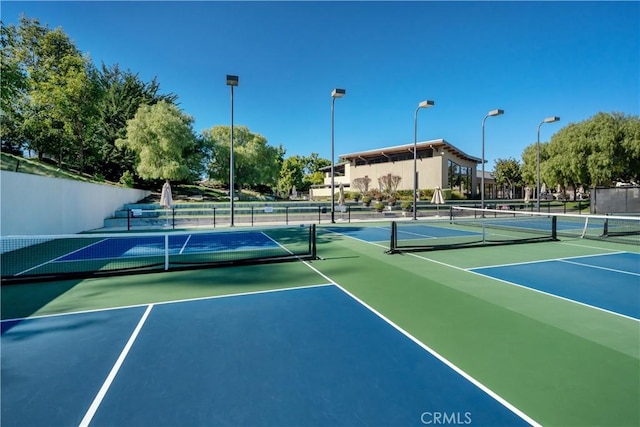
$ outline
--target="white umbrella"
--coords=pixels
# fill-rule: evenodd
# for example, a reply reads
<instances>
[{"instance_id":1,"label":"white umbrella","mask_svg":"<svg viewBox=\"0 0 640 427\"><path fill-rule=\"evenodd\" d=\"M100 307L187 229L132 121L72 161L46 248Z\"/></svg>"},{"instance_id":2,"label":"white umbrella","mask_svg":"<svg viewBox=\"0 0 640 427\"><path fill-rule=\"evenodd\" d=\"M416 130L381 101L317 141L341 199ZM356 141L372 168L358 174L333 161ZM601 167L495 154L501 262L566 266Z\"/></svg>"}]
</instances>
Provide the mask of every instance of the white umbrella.
<instances>
[{"instance_id":1,"label":"white umbrella","mask_svg":"<svg viewBox=\"0 0 640 427\"><path fill-rule=\"evenodd\" d=\"M445 203L444 197L442 191L440 187L436 187L431 200L431 203L436 204L437 208L437 215L435 216L439 216L439 205Z\"/></svg>"},{"instance_id":2,"label":"white umbrella","mask_svg":"<svg viewBox=\"0 0 640 427\"><path fill-rule=\"evenodd\" d=\"M343 207L345 201L344 190L344 188L342 182L339 186L339 190L338 205L340 206L340 210L343 211L342 207Z\"/></svg>"},{"instance_id":3,"label":"white umbrella","mask_svg":"<svg viewBox=\"0 0 640 427\"><path fill-rule=\"evenodd\" d=\"M165 208L168 209L173 205L172 193L170 184L168 178L165 183L163 185L161 193L160 205Z\"/></svg>"},{"instance_id":4,"label":"white umbrella","mask_svg":"<svg viewBox=\"0 0 640 427\"><path fill-rule=\"evenodd\" d=\"M525 190L524 203L527 204L530 202L531 194L531 189L527 186L526 185Z\"/></svg>"},{"instance_id":5,"label":"white umbrella","mask_svg":"<svg viewBox=\"0 0 640 427\"><path fill-rule=\"evenodd\" d=\"M295 184L292 188L291 193L291 197L292 199L296 199L297 197L297 190Z\"/></svg>"}]
</instances>

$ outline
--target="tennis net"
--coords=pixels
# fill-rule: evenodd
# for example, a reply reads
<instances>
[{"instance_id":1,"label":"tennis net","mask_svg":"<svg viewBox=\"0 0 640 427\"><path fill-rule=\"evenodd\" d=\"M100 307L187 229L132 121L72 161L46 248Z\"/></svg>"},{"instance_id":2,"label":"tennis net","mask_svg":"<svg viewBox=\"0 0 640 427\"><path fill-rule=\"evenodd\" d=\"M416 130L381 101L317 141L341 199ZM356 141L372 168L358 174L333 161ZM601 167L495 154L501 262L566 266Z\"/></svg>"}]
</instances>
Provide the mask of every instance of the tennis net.
<instances>
[{"instance_id":1,"label":"tennis net","mask_svg":"<svg viewBox=\"0 0 640 427\"><path fill-rule=\"evenodd\" d=\"M0 267L2 283L35 280L47 280L69 278L198 268L225 265L252 264L316 258L316 227L312 224L307 226L235 229L149 233L82 234L47 236L0 236Z\"/></svg>"},{"instance_id":2,"label":"tennis net","mask_svg":"<svg viewBox=\"0 0 640 427\"><path fill-rule=\"evenodd\" d=\"M640 218L631 216L587 215L557 213L517 211L506 209L484 209L452 206L450 210L449 220L392 223L390 246L389 252L448 249L452 248L552 241L557 240L561 237L573 238L604 239L621 243L640 244Z\"/></svg>"}]
</instances>

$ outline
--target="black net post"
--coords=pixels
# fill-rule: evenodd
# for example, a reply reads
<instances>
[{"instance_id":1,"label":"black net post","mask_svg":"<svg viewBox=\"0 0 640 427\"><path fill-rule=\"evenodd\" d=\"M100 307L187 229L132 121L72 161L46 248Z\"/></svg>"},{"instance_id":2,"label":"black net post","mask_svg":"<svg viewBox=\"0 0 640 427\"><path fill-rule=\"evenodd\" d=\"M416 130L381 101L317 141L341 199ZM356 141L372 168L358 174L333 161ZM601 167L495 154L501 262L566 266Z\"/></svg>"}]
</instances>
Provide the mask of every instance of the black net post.
<instances>
[{"instance_id":1,"label":"black net post","mask_svg":"<svg viewBox=\"0 0 640 427\"><path fill-rule=\"evenodd\" d=\"M557 216L555 215L553 216L552 217L552 222L551 224L552 230L551 237L553 241L558 240L557 237Z\"/></svg>"},{"instance_id":2,"label":"black net post","mask_svg":"<svg viewBox=\"0 0 640 427\"><path fill-rule=\"evenodd\" d=\"M316 226L315 224L311 224L309 232L310 232L310 238L309 242L310 246L310 252L312 259L317 259L317 255L316 236Z\"/></svg>"},{"instance_id":3,"label":"black net post","mask_svg":"<svg viewBox=\"0 0 640 427\"><path fill-rule=\"evenodd\" d=\"M397 223L393 220L391 223L391 228L390 247L389 252L393 254L396 250L397 246Z\"/></svg>"},{"instance_id":4,"label":"black net post","mask_svg":"<svg viewBox=\"0 0 640 427\"><path fill-rule=\"evenodd\" d=\"M172 229L175 229L175 213L176 209L174 208L172 208Z\"/></svg>"}]
</instances>

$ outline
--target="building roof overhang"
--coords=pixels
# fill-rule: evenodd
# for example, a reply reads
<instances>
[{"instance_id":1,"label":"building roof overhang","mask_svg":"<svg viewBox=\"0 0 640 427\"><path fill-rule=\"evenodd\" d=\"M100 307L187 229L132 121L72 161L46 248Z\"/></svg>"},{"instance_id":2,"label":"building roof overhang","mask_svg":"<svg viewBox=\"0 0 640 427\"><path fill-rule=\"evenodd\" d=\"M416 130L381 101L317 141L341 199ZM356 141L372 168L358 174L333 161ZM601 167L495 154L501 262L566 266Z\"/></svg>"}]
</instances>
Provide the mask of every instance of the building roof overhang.
<instances>
[{"instance_id":1,"label":"building roof overhang","mask_svg":"<svg viewBox=\"0 0 640 427\"><path fill-rule=\"evenodd\" d=\"M381 157L388 157L389 155L396 154L408 151L413 152L414 148L414 144L412 142L411 144L407 144L383 148L339 155L340 159L349 161L358 158L365 160L369 158ZM431 140L419 142L416 144L418 152L431 148L438 151L448 151L460 159L471 161L478 164L482 163L482 159L469 155L443 139L434 139L436 140Z\"/></svg>"}]
</instances>

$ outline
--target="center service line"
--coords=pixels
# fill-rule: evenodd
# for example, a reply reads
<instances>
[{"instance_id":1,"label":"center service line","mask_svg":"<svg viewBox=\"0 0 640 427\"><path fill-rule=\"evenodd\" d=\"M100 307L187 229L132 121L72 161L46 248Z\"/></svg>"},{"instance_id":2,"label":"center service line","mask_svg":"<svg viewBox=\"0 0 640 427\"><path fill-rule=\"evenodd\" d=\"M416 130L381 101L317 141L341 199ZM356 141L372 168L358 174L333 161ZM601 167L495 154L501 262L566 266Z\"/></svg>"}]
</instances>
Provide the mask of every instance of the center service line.
<instances>
[{"instance_id":1,"label":"center service line","mask_svg":"<svg viewBox=\"0 0 640 427\"><path fill-rule=\"evenodd\" d=\"M111 385L137 337L154 305L150 304L147 308L115 363L106 379L79 425L79 427L88 427L97 410Z\"/></svg>"}]
</instances>

